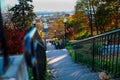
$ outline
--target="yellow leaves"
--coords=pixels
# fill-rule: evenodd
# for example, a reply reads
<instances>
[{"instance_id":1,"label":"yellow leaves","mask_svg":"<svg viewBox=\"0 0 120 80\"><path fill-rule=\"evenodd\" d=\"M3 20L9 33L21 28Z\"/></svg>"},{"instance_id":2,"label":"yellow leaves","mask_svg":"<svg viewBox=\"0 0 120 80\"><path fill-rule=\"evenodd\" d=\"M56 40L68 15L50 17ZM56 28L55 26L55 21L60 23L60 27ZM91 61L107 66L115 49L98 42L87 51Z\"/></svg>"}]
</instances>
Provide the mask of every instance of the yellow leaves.
<instances>
[{"instance_id":1,"label":"yellow leaves","mask_svg":"<svg viewBox=\"0 0 120 80\"><path fill-rule=\"evenodd\" d=\"M87 37L91 35L90 34L88 31L84 30L74 36L78 39L82 39Z\"/></svg>"},{"instance_id":2,"label":"yellow leaves","mask_svg":"<svg viewBox=\"0 0 120 80\"><path fill-rule=\"evenodd\" d=\"M59 39L57 38L53 38L53 40L57 41Z\"/></svg>"},{"instance_id":3,"label":"yellow leaves","mask_svg":"<svg viewBox=\"0 0 120 80\"><path fill-rule=\"evenodd\" d=\"M111 77L111 75L106 73L107 72L99 72L99 79L102 80L109 80Z\"/></svg>"},{"instance_id":4,"label":"yellow leaves","mask_svg":"<svg viewBox=\"0 0 120 80\"><path fill-rule=\"evenodd\" d=\"M46 33L42 32L42 30L38 30L37 29L38 33L42 39L44 38L45 34Z\"/></svg>"},{"instance_id":5,"label":"yellow leaves","mask_svg":"<svg viewBox=\"0 0 120 80\"><path fill-rule=\"evenodd\" d=\"M43 29L42 24L38 23L36 23L36 27L38 30L42 30Z\"/></svg>"}]
</instances>

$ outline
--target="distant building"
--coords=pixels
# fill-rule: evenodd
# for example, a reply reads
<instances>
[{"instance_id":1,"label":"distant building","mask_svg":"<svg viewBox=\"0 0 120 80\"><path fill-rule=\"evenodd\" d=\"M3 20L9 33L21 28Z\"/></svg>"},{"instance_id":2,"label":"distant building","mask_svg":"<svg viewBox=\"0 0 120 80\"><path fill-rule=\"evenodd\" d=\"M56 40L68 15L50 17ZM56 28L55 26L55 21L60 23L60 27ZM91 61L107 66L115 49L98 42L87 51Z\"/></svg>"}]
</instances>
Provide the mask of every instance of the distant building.
<instances>
[{"instance_id":1,"label":"distant building","mask_svg":"<svg viewBox=\"0 0 120 80\"><path fill-rule=\"evenodd\" d=\"M60 18L69 17L75 13L73 12L37 12L36 14L38 18L39 19L43 19L42 18L50 20L49 21L49 23L51 23L55 21L55 20ZM40 20L38 20L38 21L39 21Z\"/></svg>"},{"instance_id":2,"label":"distant building","mask_svg":"<svg viewBox=\"0 0 120 80\"><path fill-rule=\"evenodd\" d=\"M69 14L65 14L64 17L69 17L71 15Z\"/></svg>"}]
</instances>

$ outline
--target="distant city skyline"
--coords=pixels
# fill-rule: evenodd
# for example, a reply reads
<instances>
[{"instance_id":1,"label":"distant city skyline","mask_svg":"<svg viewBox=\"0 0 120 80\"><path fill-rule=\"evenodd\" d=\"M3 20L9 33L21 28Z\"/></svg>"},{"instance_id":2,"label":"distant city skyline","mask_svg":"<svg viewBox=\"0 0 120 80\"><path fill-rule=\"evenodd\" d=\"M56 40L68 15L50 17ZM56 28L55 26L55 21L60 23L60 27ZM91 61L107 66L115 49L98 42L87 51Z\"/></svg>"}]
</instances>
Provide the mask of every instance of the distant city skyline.
<instances>
[{"instance_id":1,"label":"distant city skyline","mask_svg":"<svg viewBox=\"0 0 120 80\"><path fill-rule=\"evenodd\" d=\"M60 11L58 12L63 11L74 11L74 7L76 3L77 0L33 0L33 3L32 3L34 7L34 12L45 11ZM3 8L12 6L16 4L17 4L17 0L4 0L2 1L3 3L2 2Z\"/></svg>"}]
</instances>

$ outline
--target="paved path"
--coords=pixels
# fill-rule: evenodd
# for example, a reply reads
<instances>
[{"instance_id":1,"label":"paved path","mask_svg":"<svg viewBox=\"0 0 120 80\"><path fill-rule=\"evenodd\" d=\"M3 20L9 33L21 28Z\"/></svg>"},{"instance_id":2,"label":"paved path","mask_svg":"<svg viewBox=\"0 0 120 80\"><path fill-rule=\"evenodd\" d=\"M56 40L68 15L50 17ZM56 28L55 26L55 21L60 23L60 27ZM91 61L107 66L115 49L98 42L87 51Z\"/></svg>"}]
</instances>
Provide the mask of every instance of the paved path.
<instances>
[{"instance_id":1,"label":"paved path","mask_svg":"<svg viewBox=\"0 0 120 80\"><path fill-rule=\"evenodd\" d=\"M55 50L53 45L49 44L47 46L48 51L47 49L48 64L54 77L55 78L50 79L53 80L99 80L98 77L98 73L91 73L93 72L89 71L91 70L79 64L74 63L69 55L67 50L65 49L63 49Z\"/></svg>"}]
</instances>

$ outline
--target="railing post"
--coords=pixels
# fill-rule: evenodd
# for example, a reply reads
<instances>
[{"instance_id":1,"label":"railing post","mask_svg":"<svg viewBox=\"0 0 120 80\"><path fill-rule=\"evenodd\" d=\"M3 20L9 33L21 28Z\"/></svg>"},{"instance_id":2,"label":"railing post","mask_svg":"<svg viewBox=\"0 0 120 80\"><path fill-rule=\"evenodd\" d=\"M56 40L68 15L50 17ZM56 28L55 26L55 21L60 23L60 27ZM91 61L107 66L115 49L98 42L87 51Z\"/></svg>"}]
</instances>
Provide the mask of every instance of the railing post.
<instances>
[{"instance_id":1,"label":"railing post","mask_svg":"<svg viewBox=\"0 0 120 80\"><path fill-rule=\"evenodd\" d=\"M117 53L116 58L117 56L116 63L115 63L116 65L115 70L116 68L115 73L119 72L118 71L118 66L119 58L120 46L120 41L119 43L120 39L120 36L118 36L117 41L118 41L117 46L118 46ZM120 35L120 31L116 34L119 35Z\"/></svg>"},{"instance_id":2,"label":"railing post","mask_svg":"<svg viewBox=\"0 0 120 80\"><path fill-rule=\"evenodd\" d=\"M35 73L34 74L35 80L45 80L45 76L46 66L46 58L45 47L43 47L43 46L40 42L36 41L34 43L34 56L36 60L36 62L34 66L33 70Z\"/></svg>"},{"instance_id":3,"label":"railing post","mask_svg":"<svg viewBox=\"0 0 120 80\"><path fill-rule=\"evenodd\" d=\"M74 58L75 63L77 63L77 54L76 47L78 46L74 45L73 44L74 52L74 56L75 60Z\"/></svg>"},{"instance_id":4,"label":"railing post","mask_svg":"<svg viewBox=\"0 0 120 80\"><path fill-rule=\"evenodd\" d=\"M94 50L95 44L94 43L95 39L93 37L92 42L92 48L93 46L92 51L92 69L94 72Z\"/></svg>"},{"instance_id":5,"label":"railing post","mask_svg":"<svg viewBox=\"0 0 120 80\"><path fill-rule=\"evenodd\" d=\"M3 66L4 70L5 72L9 64L9 58L7 53L6 40L5 38L3 24L2 17L1 4L1 0L0 3L0 37L1 45L3 54L4 64L3 62L4 68Z\"/></svg>"}]
</instances>

